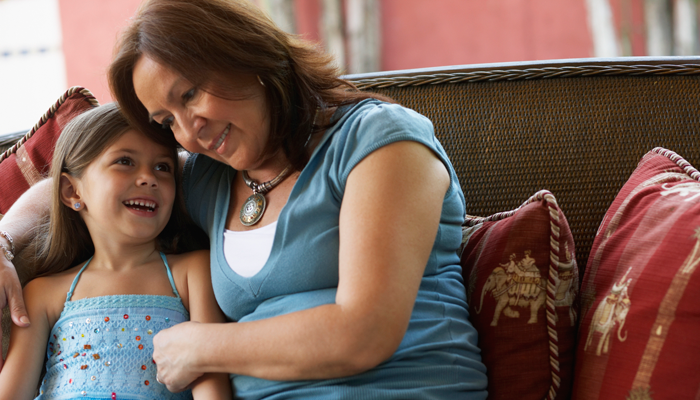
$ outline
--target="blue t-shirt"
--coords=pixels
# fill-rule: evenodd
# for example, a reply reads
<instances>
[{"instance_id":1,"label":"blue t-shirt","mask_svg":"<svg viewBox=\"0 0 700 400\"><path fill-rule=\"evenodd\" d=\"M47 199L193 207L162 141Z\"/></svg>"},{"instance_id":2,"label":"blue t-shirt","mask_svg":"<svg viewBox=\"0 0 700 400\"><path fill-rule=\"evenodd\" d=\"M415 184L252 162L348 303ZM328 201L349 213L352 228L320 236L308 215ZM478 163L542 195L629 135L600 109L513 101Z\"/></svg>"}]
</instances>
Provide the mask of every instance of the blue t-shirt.
<instances>
[{"instance_id":1,"label":"blue t-shirt","mask_svg":"<svg viewBox=\"0 0 700 400\"><path fill-rule=\"evenodd\" d=\"M341 109L334 114L335 125L327 130L295 184L280 214L270 257L260 272L249 278L240 277L226 263L223 248L223 239L234 169L202 155L192 155L185 166L184 187L187 208L196 223L209 233L211 244L211 265L213 288L219 304L229 320L243 322L268 318L335 302L339 276L339 215L348 176L354 167L370 153L390 143L406 140L422 143L437 154L450 172L451 183L443 201L440 225L422 280L406 334L398 349L390 359L368 372L340 379L311 381L272 381L245 376L231 376L238 396L245 399L314 399L318 398L377 399L453 399L459 392L462 399L482 399L486 397L486 376L477 345L477 333L468 320L466 297L456 250L461 242L461 227L465 214L465 201L455 172L443 148L435 137L432 124L428 119L409 109L375 100L365 100L353 106Z\"/></svg>"}]
</instances>

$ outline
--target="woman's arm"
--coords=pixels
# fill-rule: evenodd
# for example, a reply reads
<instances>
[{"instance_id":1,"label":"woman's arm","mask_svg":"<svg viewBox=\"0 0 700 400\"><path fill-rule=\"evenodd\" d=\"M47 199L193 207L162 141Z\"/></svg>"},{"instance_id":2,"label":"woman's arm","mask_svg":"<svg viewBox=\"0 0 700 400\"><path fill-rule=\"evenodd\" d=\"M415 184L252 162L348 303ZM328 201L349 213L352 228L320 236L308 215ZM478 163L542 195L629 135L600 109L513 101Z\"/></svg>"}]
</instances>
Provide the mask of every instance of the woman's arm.
<instances>
[{"instance_id":1,"label":"woman's arm","mask_svg":"<svg viewBox=\"0 0 700 400\"><path fill-rule=\"evenodd\" d=\"M259 321L223 324L181 324L158 335L154 341L161 380L173 389L178 389L195 379L191 371L206 372L222 371L276 380L325 379L353 375L373 368L391 356L398 347L406 332L417 293L438 230L442 203L450 181L447 169L432 151L421 144L406 141L388 145L372 153L354 168L348 179L340 213L339 285L335 303Z\"/></svg>"},{"instance_id":2,"label":"woman's arm","mask_svg":"<svg viewBox=\"0 0 700 400\"><path fill-rule=\"evenodd\" d=\"M179 257L178 263L186 267L187 271L186 287L187 303L191 321L201 323L222 323L226 321L224 314L220 309L214 296L211 281L209 251L198 251L185 254ZM196 380L192 386L192 392L195 400L228 400L232 399L232 387L227 373L207 373Z\"/></svg>"},{"instance_id":3,"label":"woman's arm","mask_svg":"<svg viewBox=\"0 0 700 400\"><path fill-rule=\"evenodd\" d=\"M51 180L47 179L34 185L17 200L0 221L0 231L7 231L13 239L16 250L15 255L23 250L30 240L32 230L49 210L50 204ZM27 314L17 271L14 265L0 254L0 310L9 305L12 319L15 324L20 327L29 327L30 319ZM10 246L6 239L0 235L1 240L5 246ZM0 342L4 333L0 329ZM0 356L0 370L2 367L2 360Z\"/></svg>"},{"instance_id":4,"label":"woman's arm","mask_svg":"<svg viewBox=\"0 0 700 400\"><path fill-rule=\"evenodd\" d=\"M0 399L31 399L35 397L43 365L48 337L51 329L47 311L44 306L57 299L48 300L54 292L38 279L27 284L24 290L26 301L26 309L33 324L26 327L11 326L11 339L6 361L4 367L0 373Z\"/></svg>"}]
</instances>

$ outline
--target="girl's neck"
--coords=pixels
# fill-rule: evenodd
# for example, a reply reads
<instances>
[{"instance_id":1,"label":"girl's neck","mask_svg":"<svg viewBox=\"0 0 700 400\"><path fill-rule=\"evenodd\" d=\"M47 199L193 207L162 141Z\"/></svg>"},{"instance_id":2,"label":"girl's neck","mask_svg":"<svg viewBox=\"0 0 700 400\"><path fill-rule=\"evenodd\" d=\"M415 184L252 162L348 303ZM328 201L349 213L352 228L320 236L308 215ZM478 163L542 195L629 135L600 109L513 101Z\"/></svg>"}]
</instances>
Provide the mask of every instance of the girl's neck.
<instances>
[{"instance_id":1,"label":"girl's neck","mask_svg":"<svg viewBox=\"0 0 700 400\"><path fill-rule=\"evenodd\" d=\"M154 241L148 243L124 246L113 243L101 246L95 242L95 253L89 267L94 268L110 270L122 270L131 269L143 265L160 257L159 253L156 249Z\"/></svg>"}]
</instances>

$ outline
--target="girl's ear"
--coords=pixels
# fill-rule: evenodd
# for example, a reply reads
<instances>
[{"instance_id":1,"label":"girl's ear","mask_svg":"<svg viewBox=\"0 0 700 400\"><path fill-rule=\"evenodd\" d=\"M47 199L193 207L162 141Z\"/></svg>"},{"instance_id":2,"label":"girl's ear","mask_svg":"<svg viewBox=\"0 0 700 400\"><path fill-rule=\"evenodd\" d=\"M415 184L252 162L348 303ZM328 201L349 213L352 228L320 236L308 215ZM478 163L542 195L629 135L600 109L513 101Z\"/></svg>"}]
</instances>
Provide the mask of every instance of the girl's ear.
<instances>
[{"instance_id":1,"label":"girl's ear","mask_svg":"<svg viewBox=\"0 0 700 400\"><path fill-rule=\"evenodd\" d=\"M78 187L79 180L72 176L66 173L62 173L60 179L60 188L59 190L61 202L68 207L74 210L80 210L84 206L82 203Z\"/></svg>"}]
</instances>

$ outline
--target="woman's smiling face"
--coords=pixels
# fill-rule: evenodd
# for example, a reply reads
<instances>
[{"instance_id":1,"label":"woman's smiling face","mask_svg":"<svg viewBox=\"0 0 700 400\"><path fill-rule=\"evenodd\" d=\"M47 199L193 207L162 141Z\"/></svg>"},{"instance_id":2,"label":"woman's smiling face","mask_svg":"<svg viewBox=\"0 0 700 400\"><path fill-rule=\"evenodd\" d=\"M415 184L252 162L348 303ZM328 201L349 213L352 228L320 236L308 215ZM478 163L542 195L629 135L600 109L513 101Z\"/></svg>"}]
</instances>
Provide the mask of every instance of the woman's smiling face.
<instances>
[{"instance_id":1,"label":"woman's smiling face","mask_svg":"<svg viewBox=\"0 0 700 400\"><path fill-rule=\"evenodd\" d=\"M249 170L257 168L265 161L262 157L269 134L269 119L266 111L265 94L264 89L254 76L241 76L239 80L240 92L235 94L236 98L231 100L213 95L196 86L174 71L146 56L142 56L134 67L133 78L135 93L148 112L151 120L171 128L177 141L188 151L204 154L239 170Z\"/></svg>"}]
</instances>

